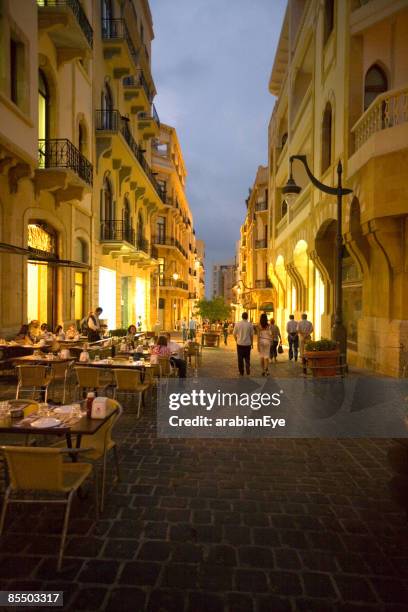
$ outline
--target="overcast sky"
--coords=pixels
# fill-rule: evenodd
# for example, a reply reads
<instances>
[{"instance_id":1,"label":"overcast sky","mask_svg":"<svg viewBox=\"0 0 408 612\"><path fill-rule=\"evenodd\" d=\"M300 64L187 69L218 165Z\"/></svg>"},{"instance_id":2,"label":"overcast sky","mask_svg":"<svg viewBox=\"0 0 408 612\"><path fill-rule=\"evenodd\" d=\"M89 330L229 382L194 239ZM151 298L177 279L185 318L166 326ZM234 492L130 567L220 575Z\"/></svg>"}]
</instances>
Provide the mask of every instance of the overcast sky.
<instances>
[{"instance_id":1,"label":"overcast sky","mask_svg":"<svg viewBox=\"0 0 408 612\"><path fill-rule=\"evenodd\" d=\"M152 53L153 73L158 94L155 101L161 120L177 129L187 169L187 193L193 214L197 237L205 239L206 246L207 289L210 283L212 263L233 258L240 227L245 215L245 200L259 164L267 163L267 128L274 102L268 90L268 83L287 0L150 0L155 34Z\"/></svg>"}]
</instances>

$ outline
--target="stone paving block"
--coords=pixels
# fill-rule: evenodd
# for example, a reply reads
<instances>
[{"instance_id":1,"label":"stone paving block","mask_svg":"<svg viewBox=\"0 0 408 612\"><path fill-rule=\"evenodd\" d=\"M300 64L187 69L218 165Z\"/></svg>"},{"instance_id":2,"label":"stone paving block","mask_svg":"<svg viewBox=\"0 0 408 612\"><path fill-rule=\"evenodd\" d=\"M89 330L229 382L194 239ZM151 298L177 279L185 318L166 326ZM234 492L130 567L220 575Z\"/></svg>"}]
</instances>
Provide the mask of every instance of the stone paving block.
<instances>
[{"instance_id":1,"label":"stone paving block","mask_svg":"<svg viewBox=\"0 0 408 612\"><path fill-rule=\"evenodd\" d=\"M204 551L203 546L190 543L175 543L173 546L172 557L172 561L179 562L197 563L203 561Z\"/></svg>"},{"instance_id":2,"label":"stone paving block","mask_svg":"<svg viewBox=\"0 0 408 612\"><path fill-rule=\"evenodd\" d=\"M270 596L261 597L263 596L257 598L257 612L294 612L290 600L284 598L268 595ZM329 612L326 609L324 612ZM320 612L324 611L322 610Z\"/></svg>"},{"instance_id":3,"label":"stone paving block","mask_svg":"<svg viewBox=\"0 0 408 612\"><path fill-rule=\"evenodd\" d=\"M330 576L322 573L312 572L304 572L302 576L305 588L306 595L310 597L321 598L334 598L338 595L335 590Z\"/></svg>"},{"instance_id":4,"label":"stone paving block","mask_svg":"<svg viewBox=\"0 0 408 612\"><path fill-rule=\"evenodd\" d=\"M270 590L279 595L286 595L290 596L301 595L303 591L300 579L298 573L276 570L272 572L269 572Z\"/></svg>"},{"instance_id":5,"label":"stone paving block","mask_svg":"<svg viewBox=\"0 0 408 612\"><path fill-rule=\"evenodd\" d=\"M153 587L156 583L161 570L161 563L156 563L141 561L126 562L118 579L119 584L132 585L138 585L143 586L147 585Z\"/></svg>"},{"instance_id":6,"label":"stone paving block","mask_svg":"<svg viewBox=\"0 0 408 612\"><path fill-rule=\"evenodd\" d=\"M175 590L158 589L153 591L150 593L146 611L149 612L178 612L183 611L186 597L184 592Z\"/></svg>"},{"instance_id":7,"label":"stone paving block","mask_svg":"<svg viewBox=\"0 0 408 612\"><path fill-rule=\"evenodd\" d=\"M223 598L215 594L211 593L193 592L189 594L187 602L186 612L224 612L224 603Z\"/></svg>"},{"instance_id":8,"label":"stone paving block","mask_svg":"<svg viewBox=\"0 0 408 612\"><path fill-rule=\"evenodd\" d=\"M224 535L223 537L225 541L233 545L247 544L251 544L251 531L249 527L242 526L236 525L224 525L223 530Z\"/></svg>"},{"instance_id":9,"label":"stone paving block","mask_svg":"<svg viewBox=\"0 0 408 612\"><path fill-rule=\"evenodd\" d=\"M131 559L134 557L137 550L139 546L139 541L131 539L130 540L124 539L108 539L102 552L102 557L108 558L119 559Z\"/></svg>"},{"instance_id":10,"label":"stone paving block","mask_svg":"<svg viewBox=\"0 0 408 612\"><path fill-rule=\"evenodd\" d=\"M302 561L305 568L312 570L320 571L325 572L329 572L336 571L337 567L336 565L335 558L332 553L328 552L320 551L312 550L314 551L299 551L299 555Z\"/></svg>"},{"instance_id":11,"label":"stone paving block","mask_svg":"<svg viewBox=\"0 0 408 612\"><path fill-rule=\"evenodd\" d=\"M104 600L108 591L108 588L96 587L91 587L87 588L81 588L77 593L71 604L70 609L73 610L94 610L101 609Z\"/></svg>"},{"instance_id":12,"label":"stone paving block","mask_svg":"<svg viewBox=\"0 0 408 612\"><path fill-rule=\"evenodd\" d=\"M408 608L408 587L407 583L397 579L376 576L369 579L371 584L380 600L389 604L405 604Z\"/></svg>"},{"instance_id":13,"label":"stone paving block","mask_svg":"<svg viewBox=\"0 0 408 612\"><path fill-rule=\"evenodd\" d=\"M276 530L269 528L261 528L255 527L253 530L253 540L254 544L261 545L266 545L275 547L279 546L280 539L279 538L279 534Z\"/></svg>"},{"instance_id":14,"label":"stone paving block","mask_svg":"<svg viewBox=\"0 0 408 612\"><path fill-rule=\"evenodd\" d=\"M259 593L263 592L267 592L269 589L268 583L267 576L264 571L259 570L245 569L237 569L235 575L235 586L239 591Z\"/></svg>"},{"instance_id":15,"label":"stone paving block","mask_svg":"<svg viewBox=\"0 0 408 612\"><path fill-rule=\"evenodd\" d=\"M274 559L272 551L270 548L259 546L241 546L238 550L239 558L239 562L241 566L249 566L257 568L270 568L274 567Z\"/></svg>"},{"instance_id":16,"label":"stone paving block","mask_svg":"<svg viewBox=\"0 0 408 612\"><path fill-rule=\"evenodd\" d=\"M81 583L84 582L92 583L111 584L115 583L120 564L116 561L110 560L90 560L84 564L76 580Z\"/></svg>"},{"instance_id":17,"label":"stone paving block","mask_svg":"<svg viewBox=\"0 0 408 612\"><path fill-rule=\"evenodd\" d=\"M341 575L334 575L333 578L336 584L342 599L347 602L376 602L377 599L370 585L366 579L361 576Z\"/></svg>"},{"instance_id":18,"label":"stone paving block","mask_svg":"<svg viewBox=\"0 0 408 612\"><path fill-rule=\"evenodd\" d=\"M226 603L225 612L254 612L254 602L251 596L240 593L236 593L227 593L225 599Z\"/></svg>"},{"instance_id":19,"label":"stone paving block","mask_svg":"<svg viewBox=\"0 0 408 612\"><path fill-rule=\"evenodd\" d=\"M198 587L197 570L197 566L191 565L174 563L164 567L164 571L162 581L162 586L182 589L194 589Z\"/></svg>"},{"instance_id":20,"label":"stone paving block","mask_svg":"<svg viewBox=\"0 0 408 612\"><path fill-rule=\"evenodd\" d=\"M137 558L141 560L152 561L164 561L168 560L171 554L172 550L172 544L168 542L164 541L159 541L153 540L142 543L139 549L137 554Z\"/></svg>"},{"instance_id":21,"label":"stone paving block","mask_svg":"<svg viewBox=\"0 0 408 612\"><path fill-rule=\"evenodd\" d=\"M141 589L135 588L124 588L116 588L111 591L106 606L104 610L108 612L129 611L137 611L145 609L146 595Z\"/></svg>"},{"instance_id":22,"label":"stone paving block","mask_svg":"<svg viewBox=\"0 0 408 612\"><path fill-rule=\"evenodd\" d=\"M215 566L207 564L202 564L198 569L197 582L199 589L206 591L230 591L233 587L233 571L231 567Z\"/></svg>"},{"instance_id":23,"label":"stone paving block","mask_svg":"<svg viewBox=\"0 0 408 612\"><path fill-rule=\"evenodd\" d=\"M233 547L225 545L212 545L210 548L208 553L205 557L205 561L210 564L216 565L229 566L236 566L237 562L236 550Z\"/></svg>"}]
</instances>

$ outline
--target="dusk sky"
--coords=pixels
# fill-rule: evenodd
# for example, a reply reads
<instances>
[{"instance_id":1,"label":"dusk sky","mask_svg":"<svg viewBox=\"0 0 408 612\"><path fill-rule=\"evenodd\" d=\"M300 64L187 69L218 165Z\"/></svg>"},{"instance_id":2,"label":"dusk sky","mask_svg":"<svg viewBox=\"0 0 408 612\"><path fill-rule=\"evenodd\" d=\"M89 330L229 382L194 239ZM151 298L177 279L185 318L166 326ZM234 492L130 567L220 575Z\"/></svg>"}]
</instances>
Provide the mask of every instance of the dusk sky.
<instances>
[{"instance_id":1,"label":"dusk sky","mask_svg":"<svg viewBox=\"0 0 408 612\"><path fill-rule=\"evenodd\" d=\"M152 53L153 73L158 94L155 103L161 120L177 129L187 169L187 193L193 214L197 236L205 240L206 248L207 292L211 281L212 263L232 258L245 214L245 201L259 165L267 163L267 128L275 100L268 90L268 83L287 0L150 0L155 34Z\"/></svg>"}]
</instances>

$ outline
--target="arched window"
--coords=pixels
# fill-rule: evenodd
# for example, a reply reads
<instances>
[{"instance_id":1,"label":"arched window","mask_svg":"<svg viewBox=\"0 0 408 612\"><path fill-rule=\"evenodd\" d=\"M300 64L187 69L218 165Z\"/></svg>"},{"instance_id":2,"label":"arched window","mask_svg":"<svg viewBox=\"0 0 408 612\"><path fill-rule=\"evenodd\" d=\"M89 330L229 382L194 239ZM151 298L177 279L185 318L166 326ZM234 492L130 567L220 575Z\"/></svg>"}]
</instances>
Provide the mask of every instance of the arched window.
<instances>
[{"instance_id":1,"label":"arched window","mask_svg":"<svg viewBox=\"0 0 408 612\"><path fill-rule=\"evenodd\" d=\"M328 169L332 162L332 111L331 104L328 102L326 105L323 117L322 130L321 169L323 173Z\"/></svg>"},{"instance_id":2,"label":"arched window","mask_svg":"<svg viewBox=\"0 0 408 612\"><path fill-rule=\"evenodd\" d=\"M116 126L113 125L114 118L113 107L113 97L111 89L108 83L105 82L103 90L101 96L101 119L103 128L109 130L114 129Z\"/></svg>"},{"instance_id":3,"label":"arched window","mask_svg":"<svg viewBox=\"0 0 408 612\"><path fill-rule=\"evenodd\" d=\"M334 0L325 0L324 5L324 44L326 44L334 27Z\"/></svg>"},{"instance_id":4,"label":"arched window","mask_svg":"<svg viewBox=\"0 0 408 612\"><path fill-rule=\"evenodd\" d=\"M101 226L101 239L113 239L115 230L114 215L114 207L112 187L108 176L105 176L101 197L101 208L100 212Z\"/></svg>"},{"instance_id":5,"label":"arched window","mask_svg":"<svg viewBox=\"0 0 408 612\"><path fill-rule=\"evenodd\" d=\"M86 128L83 122L80 122L78 126L78 148L81 154L85 155L86 154L87 142L87 135Z\"/></svg>"},{"instance_id":6,"label":"arched window","mask_svg":"<svg viewBox=\"0 0 408 612\"><path fill-rule=\"evenodd\" d=\"M88 263L89 258L89 254L88 245L86 241L80 238L76 238L75 241L75 246L74 257L75 261L83 263Z\"/></svg>"},{"instance_id":7,"label":"arched window","mask_svg":"<svg viewBox=\"0 0 408 612\"><path fill-rule=\"evenodd\" d=\"M138 219L137 230L137 234L138 240L143 240L144 238L144 223L142 214L139 210Z\"/></svg>"},{"instance_id":8,"label":"arched window","mask_svg":"<svg viewBox=\"0 0 408 612\"><path fill-rule=\"evenodd\" d=\"M39 70L38 81L39 85L38 92L38 135L39 139L47 139L49 132L49 90L47 81L45 76L42 70Z\"/></svg>"},{"instance_id":9,"label":"arched window","mask_svg":"<svg viewBox=\"0 0 408 612\"><path fill-rule=\"evenodd\" d=\"M372 65L366 73L364 87L364 110L366 110L377 96L384 92L388 90L388 83L386 75L382 68L377 64Z\"/></svg>"}]
</instances>

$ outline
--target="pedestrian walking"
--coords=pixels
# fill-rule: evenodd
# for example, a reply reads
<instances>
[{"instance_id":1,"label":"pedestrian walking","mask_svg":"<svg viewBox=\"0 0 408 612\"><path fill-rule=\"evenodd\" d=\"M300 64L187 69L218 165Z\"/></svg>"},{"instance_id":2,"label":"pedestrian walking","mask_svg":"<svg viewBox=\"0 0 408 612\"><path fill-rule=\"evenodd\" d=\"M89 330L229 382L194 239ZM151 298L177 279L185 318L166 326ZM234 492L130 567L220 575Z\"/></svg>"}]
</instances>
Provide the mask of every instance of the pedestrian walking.
<instances>
[{"instance_id":1,"label":"pedestrian walking","mask_svg":"<svg viewBox=\"0 0 408 612\"><path fill-rule=\"evenodd\" d=\"M186 342L188 337L187 326L187 322L185 317L184 317L181 322L182 339L184 343L185 342Z\"/></svg>"},{"instance_id":2,"label":"pedestrian walking","mask_svg":"<svg viewBox=\"0 0 408 612\"><path fill-rule=\"evenodd\" d=\"M298 360L299 344L298 323L295 319L292 313L289 317L289 321L287 322L286 329L288 335L289 353L289 360L293 360L293 357L296 362Z\"/></svg>"},{"instance_id":3,"label":"pedestrian walking","mask_svg":"<svg viewBox=\"0 0 408 612\"><path fill-rule=\"evenodd\" d=\"M191 340L195 340L196 337L197 323L194 317L193 316L190 318L189 325L189 337Z\"/></svg>"},{"instance_id":4,"label":"pedestrian walking","mask_svg":"<svg viewBox=\"0 0 408 612\"><path fill-rule=\"evenodd\" d=\"M282 342L281 335L279 327L275 324L275 320L272 318L270 321L270 332L272 337L272 341L270 349L270 355L272 361L273 359L275 363L277 362L278 346Z\"/></svg>"},{"instance_id":5,"label":"pedestrian walking","mask_svg":"<svg viewBox=\"0 0 408 612\"><path fill-rule=\"evenodd\" d=\"M224 340L224 345L227 346L228 342L229 326L229 322L226 320L225 320L222 327L223 334Z\"/></svg>"},{"instance_id":6,"label":"pedestrian walking","mask_svg":"<svg viewBox=\"0 0 408 612\"><path fill-rule=\"evenodd\" d=\"M254 332L252 324L248 320L248 313L244 312L242 315L242 320L235 325L233 335L236 341L237 345L238 368L241 376L244 376L244 361L245 363L245 368L247 375L250 375L250 355L253 344L253 336Z\"/></svg>"},{"instance_id":7,"label":"pedestrian walking","mask_svg":"<svg viewBox=\"0 0 408 612\"><path fill-rule=\"evenodd\" d=\"M260 356L262 372L262 376L268 376L269 372L268 368L270 359L270 353L272 341L272 336L270 328L268 322L267 316L264 312L260 318L258 330L258 351Z\"/></svg>"},{"instance_id":8,"label":"pedestrian walking","mask_svg":"<svg viewBox=\"0 0 408 612\"><path fill-rule=\"evenodd\" d=\"M307 315L305 312L301 317L301 321L298 322L297 329L299 337L299 341L300 355L302 359L303 357L306 343L311 340L311 335L314 331L313 324L307 319Z\"/></svg>"}]
</instances>

